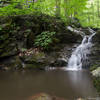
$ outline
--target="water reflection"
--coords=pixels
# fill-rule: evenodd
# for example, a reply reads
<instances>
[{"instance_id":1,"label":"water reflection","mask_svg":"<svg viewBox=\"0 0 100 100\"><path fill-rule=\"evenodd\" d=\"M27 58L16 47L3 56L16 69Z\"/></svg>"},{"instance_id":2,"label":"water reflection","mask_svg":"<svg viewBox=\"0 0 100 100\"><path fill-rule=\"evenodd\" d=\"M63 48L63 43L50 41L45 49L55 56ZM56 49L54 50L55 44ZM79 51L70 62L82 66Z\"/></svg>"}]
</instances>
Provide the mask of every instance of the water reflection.
<instances>
[{"instance_id":1,"label":"water reflection","mask_svg":"<svg viewBox=\"0 0 100 100\"><path fill-rule=\"evenodd\" d=\"M32 95L42 92L48 93L52 95L56 95L57 96L66 98L70 100L72 100L79 97L86 97L84 98L91 97L96 97L97 95L96 91L93 86L90 75L88 71L75 71L77 72L69 71L54 70L52 71L33 71L15 72L0 72L0 100L25 100Z\"/></svg>"},{"instance_id":2,"label":"water reflection","mask_svg":"<svg viewBox=\"0 0 100 100\"><path fill-rule=\"evenodd\" d=\"M80 93L78 94L82 97L88 97L95 96L96 95L96 91L93 86L92 80L91 80L89 72L85 71L70 71L68 72L68 76L70 83L71 87L72 87L75 93ZM93 93L94 90L95 93Z\"/></svg>"}]
</instances>

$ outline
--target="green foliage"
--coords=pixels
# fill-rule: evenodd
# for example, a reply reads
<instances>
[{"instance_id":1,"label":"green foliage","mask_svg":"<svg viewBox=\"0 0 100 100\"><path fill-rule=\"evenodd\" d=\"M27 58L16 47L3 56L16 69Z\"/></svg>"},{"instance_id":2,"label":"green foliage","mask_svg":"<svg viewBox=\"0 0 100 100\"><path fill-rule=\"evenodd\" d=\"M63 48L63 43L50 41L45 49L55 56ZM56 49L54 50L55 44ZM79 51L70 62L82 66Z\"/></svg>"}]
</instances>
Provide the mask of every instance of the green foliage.
<instances>
[{"instance_id":1,"label":"green foliage","mask_svg":"<svg viewBox=\"0 0 100 100\"><path fill-rule=\"evenodd\" d=\"M94 82L94 85L99 93L100 93L100 77L94 77L93 84Z\"/></svg>"},{"instance_id":2,"label":"green foliage","mask_svg":"<svg viewBox=\"0 0 100 100\"><path fill-rule=\"evenodd\" d=\"M80 23L85 27L91 26L92 27L96 28L96 27L100 28L100 0L91 0L87 2L87 9L86 9L78 16L77 16L79 20L80 18Z\"/></svg>"},{"instance_id":3,"label":"green foliage","mask_svg":"<svg viewBox=\"0 0 100 100\"><path fill-rule=\"evenodd\" d=\"M36 13L40 14L40 13L48 15L57 17L62 19L69 24L73 18L75 18L79 19L79 20L83 27L89 27L87 26L96 27L100 27L100 0L0 0L4 2L0 2L0 16L4 16L19 15L33 14Z\"/></svg>"},{"instance_id":4,"label":"green foliage","mask_svg":"<svg viewBox=\"0 0 100 100\"><path fill-rule=\"evenodd\" d=\"M17 0L12 0L10 4L5 5L4 7L0 8L0 13L1 11L0 16L6 16L17 15L21 15L28 14L32 13L34 9L30 6L29 8L27 7L26 8L25 0L19 0L15 1ZM26 5L28 6L30 5Z\"/></svg>"},{"instance_id":5,"label":"green foliage","mask_svg":"<svg viewBox=\"0 0 100 100\"><path fill-rule=\"evenodd\" d=\"M85 9L87 8L85 7L87 2L87 0L62 0L61 5L61 16L65 19L67 16L67 19L72 17L76 17L80 15L79 14L83 12L84 8Z\"/></svg>"},{"instance_id":6,"label":"green foliage","mask_svg":"<svg viewBox=\"0 0 100 100\"><path fill-rule=\"evenodd\" d=\"M1 11L0 15L3 16L5 15L6 16L12 15L31 14L35 12L38 12L46 14L53 16L60 17L65 20L69 18L68 17L72 16L73 18L76 12L77 14L83 11L84 8L85 10L86 1L88 0L9 0L12 2L10 4L6 4L8 5L1 8L0 9L0 13Z\"/></svg>"},{"instance_id":7,"label":"green foliage","mask_svg":"<svg viewBox=\"0 0 100 100\"><path fill-rule=\"evenodd\" d=\"M2 27L0 27L0 32L2 29Z\"/></svg>"},{"instance_id":8,"label":"green foliage","mask_svg":"<svg viewBox=\"0 0 100 100\"><path fill-rule=\"evenodd\" d=\"M43 32L39 35L36 37L35 41L34 45L35 43L35 46L40 47L46 49L48 49L50 45L53 41L53 38L56 33L54 32L44 31L46 32Z\"/></svg>"}]
</instances>

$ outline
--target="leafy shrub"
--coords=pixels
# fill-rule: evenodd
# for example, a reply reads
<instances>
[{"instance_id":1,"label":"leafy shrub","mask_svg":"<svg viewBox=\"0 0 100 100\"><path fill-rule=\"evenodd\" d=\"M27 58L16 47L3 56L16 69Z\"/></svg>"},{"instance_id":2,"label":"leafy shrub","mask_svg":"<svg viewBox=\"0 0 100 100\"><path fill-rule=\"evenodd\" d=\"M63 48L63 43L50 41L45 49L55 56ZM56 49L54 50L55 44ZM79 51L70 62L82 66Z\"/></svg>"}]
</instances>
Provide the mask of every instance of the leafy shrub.
<instances>
[{"instance_id":1,"label":"leafy shrub","mask_svg":"<svg viewBox=\"0 0 100 100\"><path fill-rule=\"evenodd\" d=\"M0 16L7 16L20 15L30 14L33 13L34 10L33 7L34 6L26 7L24 3L26 2L22 0L23 1L17 1L13 0L11 3L6 6L2 7L0 7L0 13L1 11ZM31 3L31 5L32 5L32 4Z\"/></svg>"},{"instance_id":2,"label":"leafy shrub","mask_svg":"<svg viewBox=\"0 0 100 100\"><path fill-rule=\"evenodd\" d=\"M51 43L53 42L53 38L56 33L54 32L44 31L46 32L42 32L40 35L36 36L35 43L34 43L36 47L40 47L44 49L48 49L49 48Z\"/></svg>"}]
</instances>

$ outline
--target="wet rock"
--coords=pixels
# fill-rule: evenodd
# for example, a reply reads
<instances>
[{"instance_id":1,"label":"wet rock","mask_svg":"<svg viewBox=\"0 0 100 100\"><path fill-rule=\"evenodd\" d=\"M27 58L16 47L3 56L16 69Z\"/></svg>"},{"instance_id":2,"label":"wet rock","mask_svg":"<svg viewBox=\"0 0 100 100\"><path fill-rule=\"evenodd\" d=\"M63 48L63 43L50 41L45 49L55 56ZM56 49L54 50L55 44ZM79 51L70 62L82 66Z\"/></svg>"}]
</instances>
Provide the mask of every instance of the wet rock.
<instances>
[{"instance_id":1,"label":"wet rock","mask_svg":"<svg viewBox=\"0 0 100 100\"><path fill-rule=\"evenodd\" d=\"M97 29L96 35L93 37L93 41L96 42L100 43L100 28L98 31Z\"/></svg>"},{"instance_id":2,"label":"wet rock","mask_svg":"<svg viewBox=\"0 0 100 100\"><path fill-rule=\"evenodd\" d=\"M18 52L16 49L16 48L11 49L13 48L5 48L2 52L1 56L0 54L0 59L12 56L17 54Z\"/></svg>"},{"instance_id":3,"label":"wet rock","mask_svg":"<svg viewBox=\"0 0 100 100\"><path fill-rule=\"evenodd\" d=\"M48 63L46 58L45 53L37 51L37 49L33 49L35 48L31 49L33 48L30 49L28 50L19 54L19 57L23 64L23 68L34 68L41 69L45 69L45 67Z\"/></svg>"},{"instance_id":4,"label":"wet rock","mask_svg":"<svg viewBox=\"0 0 100 100\"><path fill-rule=\"evenodd\" d=\"M50 66L55 67L63 67L67 65L67 63L66 59L62 58L63 59L59 59L50 64Z\"/></svg>"},{"instance_id":5,"label":"wet rock","mask_svg":"<svg viewBox=\"0 0 100 100\"><path fill-rule=\"evenodd\" d=\"M98 68L92 71L92 75L96 77L100 77L100 67L98 67Z\"/></svg>"},{"instance_id":6,"label":"wet rock","mask_svg":"<svg viewBox=\"0 0 100 100\"><path fill-rule=\"evenodd\" d=\"M82 39L81 35L71 32L67 30L67 32L62 34L60 34L57 36L61 42L62 43L73 43L77 42L77 41Z\"/></svg>"},{"instance_id":7,"label":"wet rock","mask_svg":"<svg viewBox=\"0 0 100 100\"><path fill-rule=\"evenodd\" d=\"M3 70L6 71L10 69L5 65L3 63L2 66L0 63L0 70Z\"/></svg>"},{"instance_id":8,"label":"wet rock","mask_svg":"<svg viewBox=\"0 0 100 100\"><path fill-rule=\"evenodd\" d=\"M43 52L38 50L38 48L34 48L22 50L23 52L19 54L19 57L22 63L24 69L25 68L35 68L44 70L47 66L54 67L63 67L67 66L68 60L71 53L71 51L69 51L69 46L70 48L73 46L66 45L65 47L65 45L61 48L63 49L59 49L58 51L58 49L54 51L47 53L49 52Z\"/></svg>"},{"instance_id":9,"label":"wet rock","mask_svg":"<svg viewBox=\"0 0 100 100\"><path fill-rule=\"evenodd\" d=\"M99 67L100 67L100 56L99 58L100 52L100 47L99 43L97 43L94 45L93 46L91 49L91 55L89 56L90 64L90 68L92 71Z\"/></svg>"},{"instance_id":10,"label":"wet rock","mask_svg":"<svg viewBox=\"0 0 100 100\"><path fill-rule=\"evenodd\" d=\"M28 100L68 100L66 99L54 96L49 95L49 94L44 93L40 93L38 94L37 94L29 98Z\"/></svg>"},{"instance_id":11,"label":"wet rock","mask_svg":"<svg viewBox=\"0 0 100 100\"><path fill-rule=\"evenodd\" d=\"M20 56L12 56L14 57L4 58L6 59L1 61L3 62L0 62L1 65L3 66L2 69L6 69L13 70L17 70L22 68L22 62L19 57Z\"/></svg>"},{"instance_id":12,"label":"wet rock","mask_svg":"<svg viewBox=\"0 0 100 100\"><path fill-rule=\"evenodd\" d=\"M90 70L93 77L92 76L94 85L99 93L100 95L100 44L99 43L95 43L95 44L92 48L92 50L90 58L89 57L90 63ZM95 36L94 40L95 39L97 40L94 42L98 42L98 40L96 36ZM97 98L99 100L100 98L99 99Z\"/></svg>"},{"instance_id":13,"label":"wet rock","mask_svg":"<svg viewBox=\"0 0 100 100\"><path fill-rule=\"evenodd\" d=\"M23 68L23 64L19 57L20 56L16 56L14 60L13 58L13 63L11 63L11 65L12 69L17 70Z\"/></svg>"},{"instance_id":14,"label":"wet rock","mask_svg":"<svg viewBox=\"0 0 100 100\"><path fill-rule=\"evenodd\" d=\"M93 77L93 81L94 85L97 90L99 95L100 95L100 77ZM100 98L99 96L97 99L98 100L100 99Z\"/></svg>"},{"instance_id":15,"label":"wet rock","mask_svg":"<svg viewBox=\"0 0 100 100\"><path fill-rule=\"evenodd\" d=\"M69 48L72 48L73 44L67 45L66 44L62 46L59 45L58 47L60 47L59 51L58 49L54 50L53 51L48 53L49 52L43 52L38 50L37 48L29 49L24 52L20 54L19 55L21 60L24 64L24 68L33 68L44 69L48 67L46 66L53 67L63 67L67 66L68 60L71 54L72 50L73 49L69 50Z\"/></svg>"}]
</instances>

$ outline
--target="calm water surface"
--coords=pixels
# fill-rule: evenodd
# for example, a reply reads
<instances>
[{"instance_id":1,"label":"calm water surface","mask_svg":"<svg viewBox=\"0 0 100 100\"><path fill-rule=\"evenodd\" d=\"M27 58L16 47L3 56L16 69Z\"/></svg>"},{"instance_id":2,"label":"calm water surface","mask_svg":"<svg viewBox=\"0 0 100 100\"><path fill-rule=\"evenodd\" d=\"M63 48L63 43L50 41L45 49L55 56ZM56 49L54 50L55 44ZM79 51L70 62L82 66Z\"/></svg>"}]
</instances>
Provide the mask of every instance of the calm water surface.
<instances>
[{"instance_id":1,"label":"calm water surface","mask_svg":"<svg viewBox=\"0 0 100 100\"><path fill-rule=\"evenodd\" d=\"M67 98L69 100L75 100L75 98L82 97L88 98L89 97L93 98L97 96L97 93L93 85L90 74L89 72L84 70L85 71L75 71L77 72L70 71L66 71L56 70L54 71L26 71L8 72L0 72L0 100L25 100L31 96L35 94L43 92L43 93L47 93L53 95L55 95L59 97Z\"/></svg>"}]
</instances>

